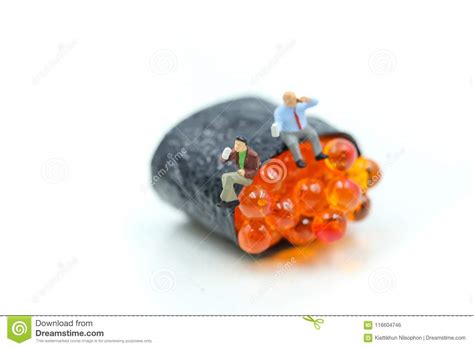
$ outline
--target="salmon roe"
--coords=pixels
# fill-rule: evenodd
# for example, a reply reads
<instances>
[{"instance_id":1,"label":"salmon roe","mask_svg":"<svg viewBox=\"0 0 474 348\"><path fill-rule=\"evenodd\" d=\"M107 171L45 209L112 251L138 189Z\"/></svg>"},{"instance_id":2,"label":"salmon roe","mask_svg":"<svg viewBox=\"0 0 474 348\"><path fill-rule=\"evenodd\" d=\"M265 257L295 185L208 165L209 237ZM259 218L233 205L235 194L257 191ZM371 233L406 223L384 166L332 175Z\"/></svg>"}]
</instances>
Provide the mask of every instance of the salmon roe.
<instances>
[{"instance_id":1,"label":"salmon roe","mask_svg":"<svg viewBox=\"0 0 474 348\"><path fill-rule=\"evenodd\" d=\"M234 220L239 246L246 252L252 254L261 253L282 240L286 240L294 245L304 245L314 242L330 243L341 239L345 234L348 221L360 220L366 217L370 208L370 201L366 191L379 183L381 176L380 168L376 162L358 155L357 150L351 142L345 139L322 137L321 142L325 153L330 157L325 160L315 161L309 141L300 144L301 152L308 167L304 168L296 167L290 152L287 150L262 164L252 184L244 188L239 195L240 204L235 210Z\"/></svg>"}]
</instances>

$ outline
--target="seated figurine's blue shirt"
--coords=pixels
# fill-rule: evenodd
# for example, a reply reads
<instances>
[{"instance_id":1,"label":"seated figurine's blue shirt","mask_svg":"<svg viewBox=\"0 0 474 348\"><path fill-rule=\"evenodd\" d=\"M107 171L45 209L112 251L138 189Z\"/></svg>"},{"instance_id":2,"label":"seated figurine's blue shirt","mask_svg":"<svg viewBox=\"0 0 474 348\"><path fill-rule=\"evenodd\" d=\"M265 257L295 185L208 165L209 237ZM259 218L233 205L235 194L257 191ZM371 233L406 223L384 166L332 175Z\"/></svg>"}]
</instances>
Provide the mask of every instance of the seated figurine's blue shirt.
<instances>
[{"instance_id":1,"label":"seated figurine's blue shirt","mask_svg":"<svg viewBox=\"0 0 474 348\"><path fill-rule=\"evenodd\" d=\"M310 102L304 103L297 103L295 107L289 107L285 105L281 105L276 108L274 112L274 118L275 122L279 127L281 131L286 132L296 132L300 130L299 126L294 113L296 112L298 116L302 130L307 126L307 119L305 115L305 110L318 104L318 102L315 98L311 98Z\"/></svg>"}]
</instances>

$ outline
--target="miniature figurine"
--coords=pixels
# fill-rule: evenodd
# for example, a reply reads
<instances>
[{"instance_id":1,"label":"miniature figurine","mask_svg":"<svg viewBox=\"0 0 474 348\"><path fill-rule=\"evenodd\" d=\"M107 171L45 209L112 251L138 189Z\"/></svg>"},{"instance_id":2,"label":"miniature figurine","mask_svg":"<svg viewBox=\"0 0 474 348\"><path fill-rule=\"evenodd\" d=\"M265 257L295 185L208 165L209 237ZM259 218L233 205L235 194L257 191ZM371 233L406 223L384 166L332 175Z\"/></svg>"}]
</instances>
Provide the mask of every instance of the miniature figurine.
<instances>
[{"instance_id":1,"label":"miniature figurine","mask_svg":"<svg viewBox=\"0 0 474 348\"><path fill-rule=\"evenodd\" d=\"M305 114L305 110L309 108L317 105L318 101L312 98L304 97L297 98L294 92L289 91L284 93L283 97L284 105L280 105L275 109L274 116L275 121L271 127L271 132L273 137L280 136L282 140L289 149L297 166L301 168L307 167L303 159L299 145L299 141L308 139L311 143L314 155L316 160L322 160L329 157L323 153L318 134L315 129L308 124Z\"/></svg>"},{"instance_id":2,"label":"miniature figurine","mask_svg":"<svg viewBox=\"0 0 474 348\"><path fill-rule=\"evenodd\" d=\"M240 204L234 188L234 184L239 184L246 186L252 184L253 178L257 175L260 164L260 159L257 153L253 149L248 146L248 142L246 138L242 136L235 137L234 149L227 147L223 151L221 160L225 163L232 160L239 169L235 172L224 173L221 178L223 190L220 196L221 200L217 205L221 207L233 208Z\"/></svg>"}]
</instances>

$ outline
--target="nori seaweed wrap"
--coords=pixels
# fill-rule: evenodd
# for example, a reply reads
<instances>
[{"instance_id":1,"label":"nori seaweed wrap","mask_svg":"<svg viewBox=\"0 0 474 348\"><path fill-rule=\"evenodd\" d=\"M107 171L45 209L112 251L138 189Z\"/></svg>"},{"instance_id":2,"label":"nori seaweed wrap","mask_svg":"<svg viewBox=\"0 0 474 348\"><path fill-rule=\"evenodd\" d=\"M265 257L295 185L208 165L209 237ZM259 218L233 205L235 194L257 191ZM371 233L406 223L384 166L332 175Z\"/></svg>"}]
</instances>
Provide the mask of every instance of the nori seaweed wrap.
<instances>
[{"instance_id":1,"label":"nori seaweed wrap","mask_svg":"<svg viewBox=\"0 0 474 348\"><path fill-rule=\"evenodd\" d=\"M197 112L181 122L168 132L157 148L151 163L153 187L161 198L187 214L209 231L238 244L234 223L234 209L221 209L216 205L222 189L221 178L223 173L236 170L231 166L225 165L219 160L223 149L232 145L236 136L243 135L249 139L249 145L260 155L261 164L288 149L279 138L272 138L270 128L274 120L273 115L276 105L258 97L245 97L224 102ZM308 121L317 131L320 136L332 136L346 139L354 144L360 156L360 151L353 137L346 133L340 131L318 118L308 117ZM236 186L237 193L242 189Z\"/></svg>"}]
</instances>

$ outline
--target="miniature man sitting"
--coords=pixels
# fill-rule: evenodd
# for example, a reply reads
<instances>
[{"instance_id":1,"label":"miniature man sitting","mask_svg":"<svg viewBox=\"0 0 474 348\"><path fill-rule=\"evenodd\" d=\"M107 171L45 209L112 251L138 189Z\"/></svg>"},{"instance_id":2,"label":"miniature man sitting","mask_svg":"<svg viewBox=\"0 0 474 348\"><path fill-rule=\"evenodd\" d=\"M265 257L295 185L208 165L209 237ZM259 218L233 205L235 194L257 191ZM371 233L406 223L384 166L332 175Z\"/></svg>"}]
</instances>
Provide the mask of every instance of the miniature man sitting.
<instances>
[{"instance_id":1,"label":"miniature man sitting","mask_svg":"<svg viewBox=\"0 0 474 348\"><path fill-rule=\"evenodd\" d=\"M316 160L321 160L329 157L322 153L322 149L319 137L315 129L308 124L305 114L305 110L309 108L317 105L318 101L307 97L303 97L297 98L294 92L289 91L284 93L283 98L284 104L277 107L274 113L274 122L271 128L272 136L276 137L280 136L282 140L291 152L297 166L301 168L307 167L303 159L299 145L299 141L308 139L311 143L314 155Z\"/></svg>"},{"instance_id":2,"label":"miniature man sitting","mask_svg":"<svg viewBox=\"0 0 474 348\"><path fill-rule=\"evenodd\" d=\"M258 154L248 146L248 142L246 138L238 135L235 140L233 149L226 147L223 152L221 160L225 163L231 160L238 167L237 171L223 174L221 179L223 188L222 192L220 196L221 200L217 205L221 207L233 208L240 204L234 188L234 184L240 184L244 186L248 186L253 182L253 178L257 175L260 164L260 160Z\"/></svg>"}]
</instances>

